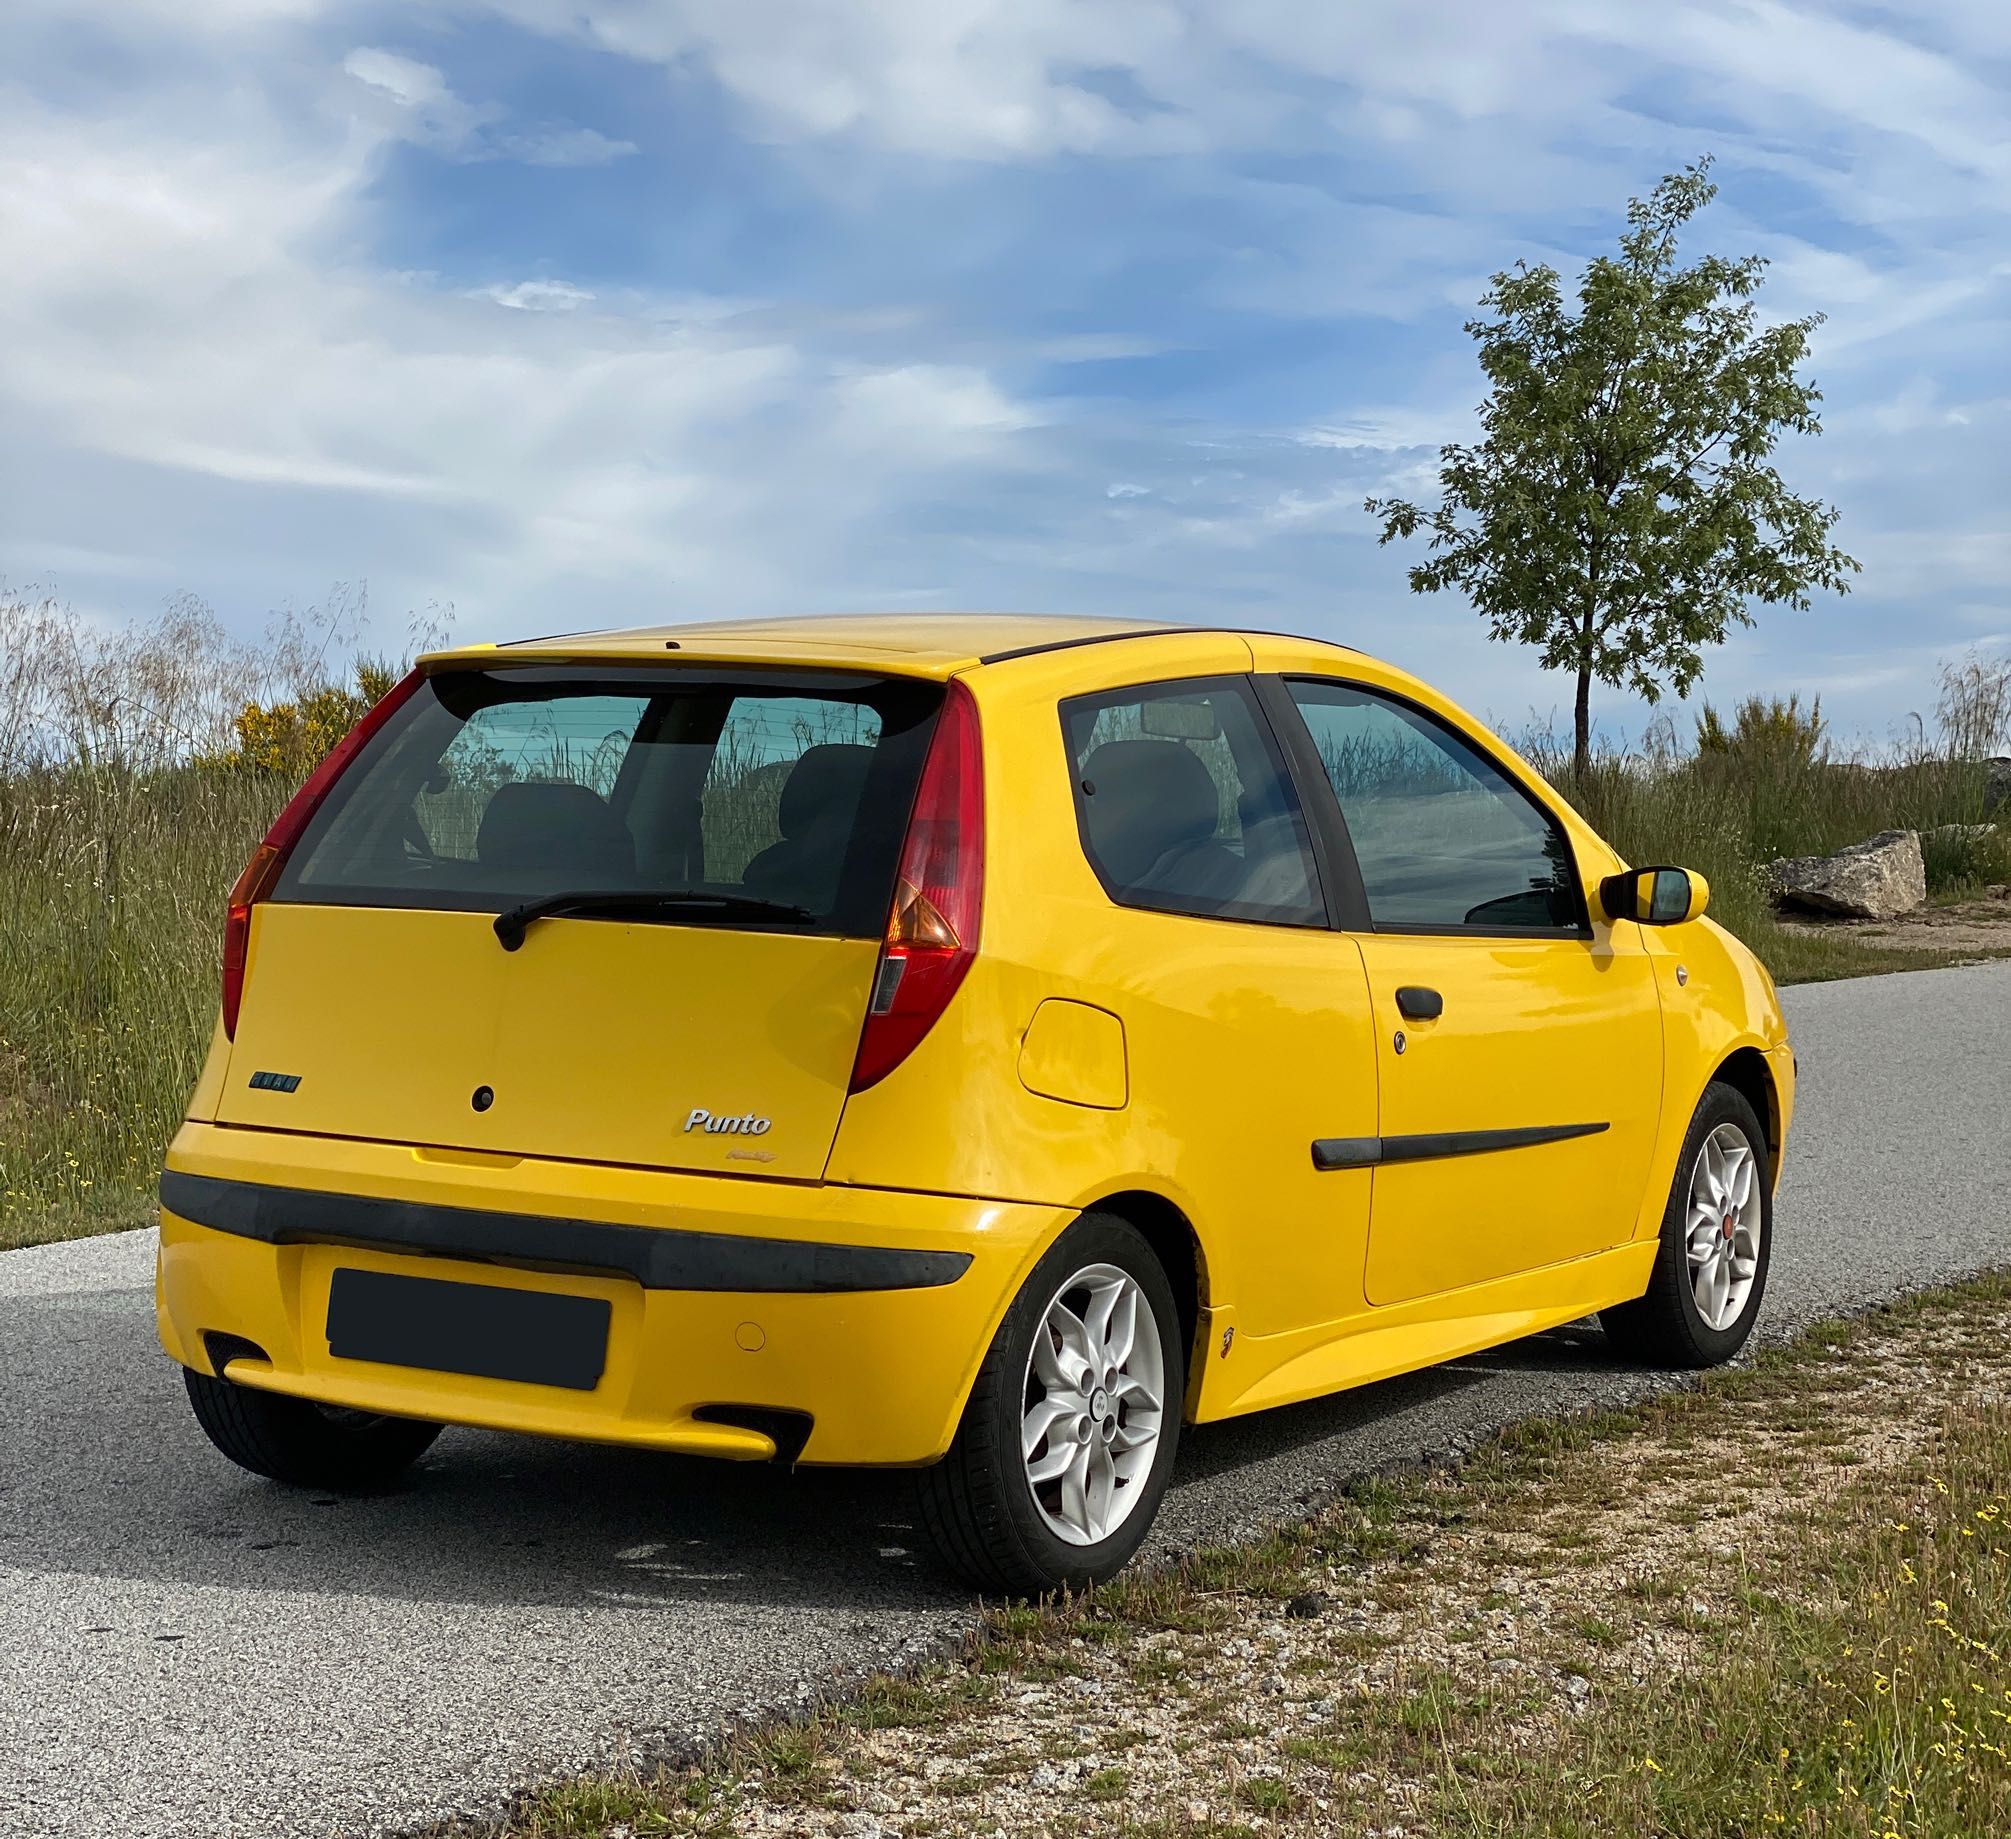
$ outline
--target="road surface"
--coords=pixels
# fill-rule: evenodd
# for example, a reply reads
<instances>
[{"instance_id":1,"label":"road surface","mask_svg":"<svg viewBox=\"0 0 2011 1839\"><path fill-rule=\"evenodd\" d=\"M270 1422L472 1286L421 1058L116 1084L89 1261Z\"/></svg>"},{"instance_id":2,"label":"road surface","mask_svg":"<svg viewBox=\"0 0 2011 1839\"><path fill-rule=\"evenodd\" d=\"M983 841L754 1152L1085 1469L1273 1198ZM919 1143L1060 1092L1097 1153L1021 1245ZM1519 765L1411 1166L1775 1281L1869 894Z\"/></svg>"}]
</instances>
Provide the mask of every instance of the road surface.
<instances>
[{"instance_id":1,"label":"road surface","mask_svg":"<svg viewBox=\"0 0 2011 1839\"><path fill-rule=\"evenodd\" d=\"M346 1501L286 1492L234 1471L207 1447L153 1338L149 1232L0 1254L0 1831L13 1839L307 1839L396 1833L454 1812L484 1813L534 1778L700 1741L734 1716L797 1704L862 1670L898 1663L960 1634L968 1606L916 1565L901 1478L747 1469L450 1430L407 1492ZM2011 1259L2011 963L1793 989L1787 999L1804 1079L1761 1334L1778 1339L1808 1320ZM1152 1548L1162 1553L1289 1516L1379 1463L1456 1449L1526 1413L1623 1401L1662 1381L1613 1366L1594 1333L1579 1328L1337 1398L1191 1433Z\"/></svg>"}]
</instances>

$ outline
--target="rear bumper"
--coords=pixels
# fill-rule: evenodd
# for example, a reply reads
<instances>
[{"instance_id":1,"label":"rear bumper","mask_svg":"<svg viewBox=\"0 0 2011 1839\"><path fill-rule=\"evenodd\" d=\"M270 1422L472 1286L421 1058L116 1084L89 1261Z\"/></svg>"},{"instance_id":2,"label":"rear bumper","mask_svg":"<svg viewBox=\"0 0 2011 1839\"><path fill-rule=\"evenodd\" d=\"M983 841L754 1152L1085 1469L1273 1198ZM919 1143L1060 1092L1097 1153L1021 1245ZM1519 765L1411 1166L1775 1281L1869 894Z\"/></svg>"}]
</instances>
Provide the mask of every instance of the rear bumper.
<instances>
[{"instance_id":1,"label":"rear bumper","mask_svg":"<svg viewBox=\"0 0 2011 1839\"><path fill-rule=\"evenodd\" d=\"M185 1366L213 1372L211 1336L251 1343L263 1358L218 1343L232 1381L317 1401L469 1425L759 1461L776 1454L760 1413L791 1413L810 1420L802 1461L912 1466L946 1450L979 1363L1025 1273L1072 1217L1066 1210L943 1196L610 1168L186 1124L171 1145L163 1180L157 1303L162 1345ZM607 1299L611 1323L605 1372L591 1391L435 1372L333 1356L325 1336L329 1285L337 1267L412 1274Z\"/></svg>"}]
</instances>

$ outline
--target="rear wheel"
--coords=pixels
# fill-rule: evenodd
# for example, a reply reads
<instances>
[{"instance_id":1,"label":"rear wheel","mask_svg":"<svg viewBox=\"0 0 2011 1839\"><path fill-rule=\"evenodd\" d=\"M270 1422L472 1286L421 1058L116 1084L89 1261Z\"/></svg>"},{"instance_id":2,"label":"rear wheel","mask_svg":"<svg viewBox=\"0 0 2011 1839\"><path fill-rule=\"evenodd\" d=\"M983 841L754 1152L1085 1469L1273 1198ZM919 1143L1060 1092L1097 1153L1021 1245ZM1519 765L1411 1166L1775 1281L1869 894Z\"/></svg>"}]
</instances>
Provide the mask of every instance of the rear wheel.
<instances>
[{"instance_id":1,"label":"rear wheel","mask_svg":"<svg viewBox=\"0 0 2011 1839\"><path fill-rule=\"evenodd\" d=\"M1087 1213L1049 1250L1010 1307L983 1364L949 1454L918 1477L921 1521L950 1569L982 1591L1017 1596L1085 1586L1112 1577L1143 1543L1165 1491L1177 1444L1186 1375L1178 1311L1165 1271L1143 1236L1122 1219Z\"/></svg>"},{"instance_id":2,"label":"rear wheel","mask_svg":"<svg viewBox=\"0 0 2011 1839\"><path fill-rule=\"evenodd\" d=\"M1729 1085L1713 1084L1705 1092L1688 1131L1662 1226L1661 1241L1647 1292L1639 1299L1601 1313L1602 1327L1618 1350L1645 1363L1665 1367L1707 1367L1731 1360L1749 1337L1765 1289L1771 1250L1772 1173L1765 1135L1748 1099Z\"/></svg>"},{"instance_id":3,"label":"rear wheel","mask_svg":"<svg viewBox=\"0 0 2011 1839\"><path fill-rule=\"evenodd\" d=\"M432 1444L442 1428L439 1424L328 1406L256 1390L186 1369L184 1374L191 1406L206 1435L222 1454L251 1472L291 1485L345 1492L374 1492L389 1486Z\"/></svg>"}]
</instances>

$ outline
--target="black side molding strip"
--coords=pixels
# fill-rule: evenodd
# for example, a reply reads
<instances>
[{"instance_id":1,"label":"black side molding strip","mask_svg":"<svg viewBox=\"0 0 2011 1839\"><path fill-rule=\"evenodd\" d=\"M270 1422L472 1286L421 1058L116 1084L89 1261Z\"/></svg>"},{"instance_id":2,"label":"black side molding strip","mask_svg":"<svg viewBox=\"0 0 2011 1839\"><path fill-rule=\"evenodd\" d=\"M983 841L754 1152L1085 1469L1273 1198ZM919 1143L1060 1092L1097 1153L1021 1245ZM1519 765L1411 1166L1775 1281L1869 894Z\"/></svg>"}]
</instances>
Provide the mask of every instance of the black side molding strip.
<instances>
[{"instance_id":1,"label":"black side molding strip","mask_svg":"<svg viewBox=\"0 0 2011 1839\"><path fill-rule=\"evenodd\" d=\"M1603 1122L1392 1136L1318 1139L1311 1146L1315 1169L1329 1171L1403 1162L1450 1158L1563 1141L1606 1132L1611 1126Z\"/></svg>"},{"instance_id":2,"label":"black side molding strip","mask_svg":"<svg viewBox=\"0 0 2011 1839\"><path fill-rule=\"evenodd\" d=\"M648 1289L734 1292L823 1293L939 1287L959 1280L973 1260L966 1252L846 1246L453 1207L280 1187L165 1170L159 1183L162 1209L201 1226L271 1244L326 1243L530 1266L624 1274Z\"/></svg>"}]
</instances>

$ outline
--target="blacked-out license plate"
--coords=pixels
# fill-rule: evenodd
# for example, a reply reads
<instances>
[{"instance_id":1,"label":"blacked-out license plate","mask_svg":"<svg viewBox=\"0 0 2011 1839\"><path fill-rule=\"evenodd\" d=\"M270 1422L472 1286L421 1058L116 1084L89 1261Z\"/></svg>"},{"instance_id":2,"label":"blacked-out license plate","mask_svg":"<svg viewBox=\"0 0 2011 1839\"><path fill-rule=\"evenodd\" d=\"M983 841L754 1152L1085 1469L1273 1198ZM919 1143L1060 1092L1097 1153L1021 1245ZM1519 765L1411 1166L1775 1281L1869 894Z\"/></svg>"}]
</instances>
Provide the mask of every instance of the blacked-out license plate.
<instances>
[{"instance_id":1,"label":"blacked-out license plate","mask_svg":"<svg viewBox=\"0 0 2011 1839\"><path fill-rule=\"evenodd\" d=\"M611 1315L609 1300L337 1267L332 1275L327 1320L329 1352L338 1357L483 1377L589 1390L598 1385L604 1368Z\"/></svg>"}]
</instances>

